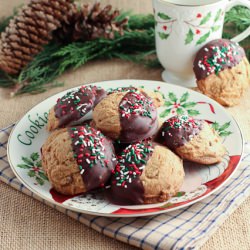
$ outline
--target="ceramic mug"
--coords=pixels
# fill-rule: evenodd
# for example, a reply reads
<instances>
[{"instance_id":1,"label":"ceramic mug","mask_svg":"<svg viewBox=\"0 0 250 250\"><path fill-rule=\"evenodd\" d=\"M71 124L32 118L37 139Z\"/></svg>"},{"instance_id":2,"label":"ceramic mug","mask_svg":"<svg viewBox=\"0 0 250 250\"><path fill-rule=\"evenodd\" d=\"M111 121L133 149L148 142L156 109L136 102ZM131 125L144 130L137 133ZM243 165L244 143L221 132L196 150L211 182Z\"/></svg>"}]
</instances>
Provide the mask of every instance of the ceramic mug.
<instances>
[{"instance_id":1,"label":"ceramic mug","mask_svg":"<svg viewBox=\"0 0 250 250\"><path fill-rule=\"evenodd\" d=\"M177 84L188 87L195 86L195 79L192 67L194 58L196 53L203 45L212 40L217 39L222 37L222 33L224 20L225 12L234 6L239 5L250 7L250 0L182 0L153 0L153 5L156 24L155 30L156 44L156 49L158 58L165 70L162 74L163 80L167 82ZM233 41L238 42L250 35L250 26L246 30L232 39Z\"/></svg>"}]
</instances>

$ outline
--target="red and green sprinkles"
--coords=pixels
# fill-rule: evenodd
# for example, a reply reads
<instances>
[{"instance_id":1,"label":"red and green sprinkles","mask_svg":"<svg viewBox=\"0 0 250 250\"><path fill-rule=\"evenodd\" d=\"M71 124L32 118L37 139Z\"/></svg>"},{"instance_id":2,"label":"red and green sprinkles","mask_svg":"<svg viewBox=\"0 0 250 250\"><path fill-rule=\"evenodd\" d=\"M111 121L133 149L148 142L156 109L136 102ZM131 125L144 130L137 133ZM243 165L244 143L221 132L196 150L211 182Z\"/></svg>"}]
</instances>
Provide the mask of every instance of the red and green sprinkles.
<instances>
[{"instance_id":1,"label":"red and green sprinkles","mask_svg":"<svg viewBox=\"0 0 250 250\"><path fill-rule=\"evenodd\" d=\"M96 91L97 87L89 85L85 86L83 86L78 89L68 92L61 98L60 97L57 101L56 107L57 109L61 109L61 115L63 116L69 114L75 113L76 112L80 114L82 116L86 114L89 111L88 106L92 106L93 102L93 95L96 95ZM84 98L85 103L82 103L82 102ZM86 98L83 97L87 96L86 97Z\"/></svg>"},{"instance_id":2,"label":"red and green sprinkles","mask_svg":"<svg viewBox=\"0 0 250 250\"><path fill-rule=\"evenodd\" d=\"M171 138L172 134L168 131L174 129L180 130L183 129L184 131L189 127L193 128L197 128L200 126L200 122L197 120L193 118L188 116L189 115L183 115L181 116L175 116L171 118L166 121L166 125L162 131L162 136L166 136L165 135L166 132Z\"/></svg>"},{"instance_id":3,"label":"red and green sprinkles","mask_svg":"<svg viewBox=\"0 0 250 250\"><path fill-rule=\"evenodd\" d=\"M209 57L206 55L200 60L198 62L198 67L207 72L206 74L209 75L213 73L217 74L223 69L223 65L233 65L234 63L234 56L238 54L237 50L237 46L233 44L225 44L221 46L214 46L214 45L204 48L204 51L207 52L212 51L212 55L213 56Z\"/></svg>"},{"instance_id":4,"label":"red and green sprinkles","mask_svg":"<svg viewBox=\"0 0 250 250\"><path fill-rule=\"evenodd\" d=\"M148 141L143 141L129 146L122 152L121 156L118 156L118 162L113 172L114 176L112 184L118 186L122 187L127 188L130 183L136 178L137 178L141 175L144 168L150 155L153 153L153 146L152 142Z\"/></svg>"},{"instance_id":5,"label":"red and green sprinkles","mask_svg":"<svg viewBox=\"0 0 250 250\"><path fill-rule=\"evenodd\" d=\"M103 142L104 142L105 138L102 133L89 126L85 125L87 126L81 126L76 128L72 128L70 129L71 131L70 135L72 139L73 147L78 149L74 151L74 157L77 161L80 170L80 174L83 174L85 170L84 171L83 165L88 166L91 168L99 161L100 162L102 167L103 167L107 166L108 162L108 161L105 157L104 151L105 149ZM116 160L115 156L112 160Z\"/></svg>"},{"instance_id":6,"label":"red and green sprinkles","mask_svg":"<svg viewBox=\"0 0 250 250\"><path fill-rule=\"evenodd\" d=\"M152 100L148 98L138 91L136 90L129 90L129 93L125 95L121 102L119 106L120 114L121 112L121 117L126 118L128 118L132 115L138 115L147 117L152 118L151 111L152 113L153 102ZM132 101L131 99L132 96Z\"/></svg>"}]
</instances>

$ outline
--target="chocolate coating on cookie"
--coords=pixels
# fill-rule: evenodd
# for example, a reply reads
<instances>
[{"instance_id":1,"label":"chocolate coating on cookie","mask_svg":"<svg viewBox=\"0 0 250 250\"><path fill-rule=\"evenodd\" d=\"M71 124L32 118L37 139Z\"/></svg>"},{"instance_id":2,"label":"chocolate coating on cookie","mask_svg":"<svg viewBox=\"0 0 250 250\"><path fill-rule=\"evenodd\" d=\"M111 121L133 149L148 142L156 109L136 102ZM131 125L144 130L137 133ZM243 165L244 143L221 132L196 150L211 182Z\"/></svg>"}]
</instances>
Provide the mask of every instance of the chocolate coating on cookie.
<instances>
[{"instance_id":1,"label":"chocolate coating on cookie","mask_svg":"<svg viewBox=\"0 0 250 250\"><path fill-rule=\"evenodd\" d=\"M144 204L144 189L143 184L140 179L141 174L153 152L154 148L152 143L149 139L129 146L124 150L118 158L118 162L113 173L111 181L111 188L107 190L108 196L112 203L123 205L127 205Z\"/></svg>"},{"instance_id":2,"label":"chocolate coating on cookie","mask_svg":"<svg viewBox=\"0 0 250 250\"><path fill-rule=\"evenodd\" d=\"M182 146L189 141L200 132L203 126L204 122L204 121L192 118L185 115L181 116L175 116L171 118L164 122L160 129L159 133L157 137L157 141L158 141L169 148L169 149L174 150L179 147Z\"/></svg>"},{"instance_id":3,"label":"chocolate coating on cookie","mask_svg":"<svg viewBox=\"0 0 250 250\"><path fill-rule=\"evenodd\" d=\"M136 90L132 89L127 92L127 93L122 99L119 105L120 121L121 125L121 129L120 140L123 142L133 142L145 139L153 135L156 131L158 127L157 116L157 111L155 107L151 98L147 96Z\"/></svg>"},{"instance_id":4,"label":"chocolate coating on cookie","mask_svg":"<svg viewBox=\"0 0 250 250\"><path fill-rule=\"evenodd\" d=\"M80 126L68 129L68 131L72 140L72 146L75 158L79 167L81 175L87 191L92 190L99 187L103 187L108 181L115 166L116 162L116 158L114 154L114 149L111 141L104 136L101 132L87 125L85 126Z\"/></svg>"},{"instance_id":5,"label":"chocolate coating on cookie","mask_svg":"<svg viewBox=\"0 0 250 250\"><path fill-rule=\"evenodd\" d=\"M194 60L193 69L197 80L205 79L207 76L213 73L217 74L221 71L227 68L231 68L239 64L245 55L244 49L236 43L226 39L218 39L212 41L208 43L199 50Z\"/></svg>"},{"instance_id":6,"label":"chocolate coating on cookie","mask_svg":"<svg viewBox=\"0 0 250 250\"><path fill-rule=\"evenodd\" d=\"M71 91L67 93L61 98L58 99L56 104L54 108L56 118L58 118L59 122L59 127L64 127L72 123L77 121L83 117L99 103L106 95L106 93L104 89L95 86L87 85L80 88L76 90Z\"/></svg>"}]
</instances>

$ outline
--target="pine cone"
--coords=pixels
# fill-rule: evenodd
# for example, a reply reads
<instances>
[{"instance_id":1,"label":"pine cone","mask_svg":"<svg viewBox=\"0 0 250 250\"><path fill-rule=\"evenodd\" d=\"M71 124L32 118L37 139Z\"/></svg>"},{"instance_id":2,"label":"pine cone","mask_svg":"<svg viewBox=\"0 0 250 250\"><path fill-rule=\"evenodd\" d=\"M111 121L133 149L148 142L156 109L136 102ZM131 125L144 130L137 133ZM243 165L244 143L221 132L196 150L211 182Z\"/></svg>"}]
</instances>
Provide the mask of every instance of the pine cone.
<instances>
[{"instance_id":1,"label":"pine cone","mask_svg":"<svg viewBox=\"0 0 250 250\"><path fill-rule=\"evenodd\" d=\"M62 25L62 27L54 32L54 36L60 41L69 42L81 40L81 41L94 40L92 39L102 38L113 39L115 31L121 33L122 35L124 27L127 23L128 19L126 18L119 22L115 21L115 18L120 14L118 10L112 11L112 6L108 5L101 9L100 3L98 2L91 6L87 4L80 7L80 8L74 4L71 13L67 16Z\"/></svg>"},{"instance_id":2,"label":"pine cone","mask_svg":"<svg viewBox=\"0 0 250 250\"><path fill-rule=\"evenodd\" d=\"M17 16L12 19L5 31L1 34L0 47L0 69L1 69L10 74L16 74L32 60L34 56L40 52L43 48L52 38L52 32L61 26L61 24L65 17L72 10L72 0L32 0L30 3L22 8Z\"/></svg>"}]
</instances>

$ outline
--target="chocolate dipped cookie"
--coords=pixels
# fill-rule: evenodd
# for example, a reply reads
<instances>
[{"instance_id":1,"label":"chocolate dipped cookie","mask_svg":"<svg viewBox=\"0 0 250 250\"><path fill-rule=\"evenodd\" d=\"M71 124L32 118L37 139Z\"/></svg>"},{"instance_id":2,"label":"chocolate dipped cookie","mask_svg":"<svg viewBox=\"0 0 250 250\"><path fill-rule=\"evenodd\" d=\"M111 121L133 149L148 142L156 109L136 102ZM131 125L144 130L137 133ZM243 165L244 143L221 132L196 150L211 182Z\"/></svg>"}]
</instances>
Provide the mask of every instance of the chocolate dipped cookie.
<instances>
[{"instance_id":1,"label":"chocolate dipped cookie","mask_svg":"<svg viewBox=\"0 0 250 250\"><path fill-rule=\"evenodd\" d=\"M215 131L211 127L206 121L196 119L185 115L181 116L175 116L171 118L164 122L160 129L157 137L157 141L162 144L166 146L177 154L183 159L203 164L213 164L221 161L226 152L225 148L221 141L221 139Z\"/></svg>"},{"instance_id":2,"label":"chocolate dipped cookie","mask_svg":"<svg viewBox=\"0 0 250 250\"><path fill-rule=\"evenodd\" d=\"M106 91L99 87L88 85L81 87L78 89L68 92L62 97L58 99L56 105L49 111L47 130L51 131L57 128L68 127L68 126L80 124L86 117L86 116L106 95Z\"/></svg>"},{"instance_id":3,"label":"chocolate dipped cookie","mask_svg":"<svg viewBox=\"0 0 250 250\"><path fill-rule=\"evenodd\" d=\"M167 200L178 192L184 180L184 172L182 160L168 149L155 143L150 140L145 140L131 145L126 148L118 158L118 162L112 175L111 183L111 187L107 190L107 194L112 203L123 205L127 205L148 204L162 202Z\"/></svg>"},{"instance_id":4,"label":"chocolate dipped cookie","mask_svg":"<svg viewBox=\"0 0 250 250\"><path fill-rule=\"evenodd\" d=\"M244 50L239 44L226 39L217 39L208 43L199 50L194 60L193 69L197 80L197 84L201 92L217 101L224 106L232 106L238 104L244 92L250 83L250 66L245 54Z\"/></svg>"},{"instance_id":5,"label":"chocolate dipped cookie","mask_svg":"<svg viewBox=\"0 0 250 250\"><path fill-rule=\"evenodd\" d=\"M53 131L44 144L41 149L42 159L42 165L48 177L48 178L55 190L62 194L69 195L73 195L90 191L104 186L110 178L111 172L114 168L116 163L116 158L114 154L114 149L111 141L104 136L101 132L87 125L85 126L79 126L71 128L64 128Z\"/></svg>"},{"instance_id":6,"label":"chocolate dipped cookie","mask_svg":"<svg viewBox=\"0 0 250 250\"><path fill-rule=\"evenodd\" d=\"M155 134L158 128L157 113L156 107L155 107L151 98L136 89L129 89L126 91L118 91L110 94L105 98L94 108L93 115L93 119L95 126L99 129L106 135L113 139L119 139L123 143L132 143L150 137Z\"/></svg>"}]
</instances>

